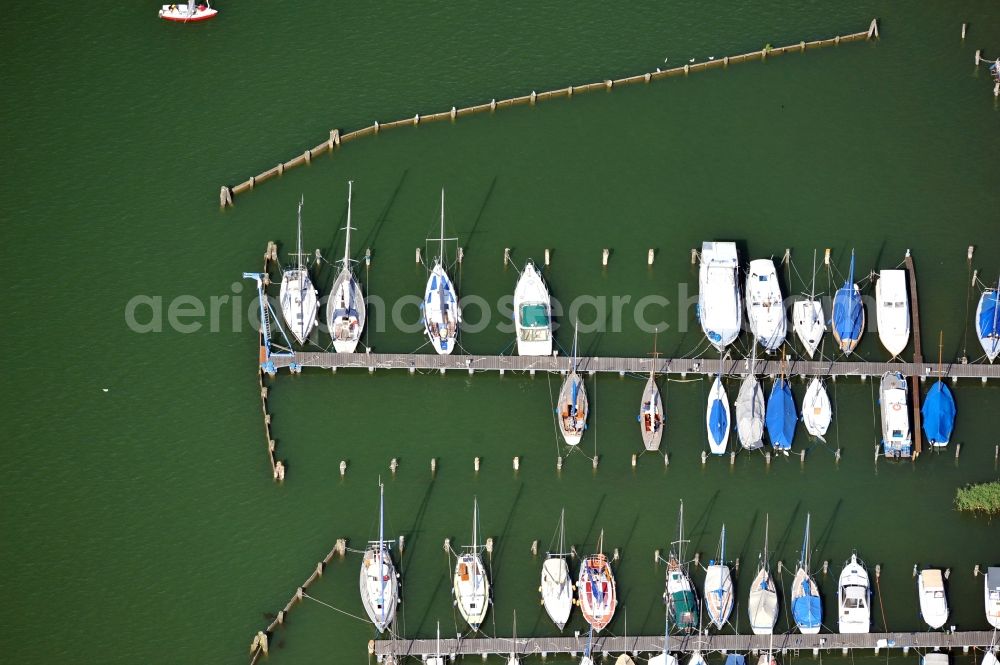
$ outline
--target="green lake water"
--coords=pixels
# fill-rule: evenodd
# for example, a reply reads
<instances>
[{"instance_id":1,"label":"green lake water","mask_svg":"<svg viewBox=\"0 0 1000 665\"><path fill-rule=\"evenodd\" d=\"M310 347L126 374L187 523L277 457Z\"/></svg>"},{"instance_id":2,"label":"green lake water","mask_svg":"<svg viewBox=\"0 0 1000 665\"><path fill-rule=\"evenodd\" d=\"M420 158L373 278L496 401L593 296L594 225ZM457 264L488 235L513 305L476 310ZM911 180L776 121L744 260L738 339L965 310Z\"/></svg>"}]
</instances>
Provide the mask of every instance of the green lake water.
<instances>
[{"instance_id":1,"label":"green lake water","mask_svg":"<svg viewBox=\"0 0 1000 665\"><path fill-rule=\"evenodd\" d=\"M737 240L744 259L791 253L798 272L808 277L813 249L830 248L840 275L855 247L859 274L896 266L910 248L918 270L925 358L933 360L943 330L945 360L982 355L968 330L966 246L976 245L975 267L990 281L998 277L1000 111L986 67L973 67L973 51L1000 54L1000 7L988 0L922 4L855 0L839 3L577 3L437 4L221 3L219 19L202 25L164 25L153 2L98 5L90 14L60 3L33 3L5 16L0 215L9 258L7 428L0 483L0 650L11 663L245 662L249 644L340 537L359 549L377 530L377 479L385 479L389 534L406 536L400 628L407 637L456 633L444 539L468 541L473 495L479 496L483 534L494 538L494 600L485 631L508 634L515 609L519 635L555 633L537 600L539 559L529 553L533 539L545 549L565 506L569 542L588 552L604 529L606 550L621 550L615 569L621 601L611 634L661 633L663 570L652 557L673 538L678 501L684 499L692 550L711 557L725 522L732 557L740 556L739 599L745 601L768 513L774 559L795 565L806 513L813 515L813 562L830 561L830 575L819 577L828 627L836 625L835 576L852 550L882 569L875 628L920 630L913 564L949 567L950 624L968 630L986 628L977 565L1000 564L1000 525L952 510L956 487L999 477L994 455L1000 387L966 380L955 387L961 455L925 453L916 463L872 463L878 427L871 381L829 384L837 415L825 447L798 431L794 449L809 448L807 461L746 454L702 465L706 381L665 382L669 467L652 454L629 460L642 447L635 421L642 381L614 376L587 379L593 413L581 450L601 455L599 469L574 452L558 474L550 403L559 377L309 371L271 383L274 437L289 473L283 485L271 482L256 375L257 340L246 319L254 291L240 273L260 268L266 243L294 244L295 203L304 196L305 247L335 259L342 251L347 179L354 180L355 253L374 252L364 288L389 303L422 292L426 272L412 258L438 224L440 187L447 188L447 227L464 249L460 290L494 303L513 290L516 273L501 262L505 246L519 262L553 248L547 279L555 297L664 295L659 350L684 356L702 343L692 308L677 304L698 290L689 250L712 238ZM390 132L357 141L239 197L233 210L219 211L217 192L321 142L329 132L523 94L865 29L878 15L882 38L655 82ZM308 599L272 638L271 663L366 663L371 627ZM126 326L126 307L136 297L238 298L237 331L228 300L214 332L207 316L190 318L197 330L138 333ZM334 562L309 593L342 611L360 615L357 554ZM580 349L594 355L644 355L653 345L627 308L619 330L581 333ZM374 317L369 342L376 351L413 352L423 339ZM512 337L492 326L461 341L474 354L508 353ZM871 328L860 355L885 358ZM917 661L896 651L854 660ZM334 276L327 266L314 275L323 290ZM568 325L556 336L564 349L573 341ZM792 293L808 288L791 270ZM585 627L577 610L567 631ZM747 629L742 603L732 617Z\"/></svg>"}]
</instances>

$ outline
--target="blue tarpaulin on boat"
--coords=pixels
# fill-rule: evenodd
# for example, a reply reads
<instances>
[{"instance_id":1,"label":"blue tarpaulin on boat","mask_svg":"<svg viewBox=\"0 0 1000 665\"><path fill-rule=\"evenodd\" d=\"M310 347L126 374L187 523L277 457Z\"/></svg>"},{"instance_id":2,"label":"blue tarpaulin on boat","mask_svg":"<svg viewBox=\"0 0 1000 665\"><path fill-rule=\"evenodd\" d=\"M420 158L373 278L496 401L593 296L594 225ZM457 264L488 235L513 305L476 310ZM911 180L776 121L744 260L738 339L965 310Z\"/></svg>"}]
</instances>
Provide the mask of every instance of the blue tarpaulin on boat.
<instances>
[{"instance_id":1,"label":"blue tarpaulin on boat","mask_svg":"<svg viewBox=\"0 0 1000 665\"><path fill-rule=\"evenodd\" d=\"M796 411L790 387L786 379L778 378L775 382L767 404L765 420L768 434L772 445L775 449L790 449L797 421Z\"/></svg>"},{"instance_id":2,"label":"blue tarpaulin on boat","mask_svg":"<svg viewBox=\"0 0 1000 665\"><path fill-rule=\"evenodd\" d=\"M725 437L728 429L728 422L725 408L721 400L717 399L713 401L710 419L710 428L714 443L721 444Z\"/></svg>"},{"instance_id":3,"label":"blue tarpaulin on boat","mask_svg":"<svg viewBox=\"0 0 1000 665\"><path fill-rule=\"evenodd\" d=\"M746 661L744 656L740 654L728 654L724 665L745 665Z\"/></svg>"},{"instance_id":4,"label":"blue tarpaulin on boat","mask_svg":"<svg viewBox=\"0 0 1000 665\"><path fill-rule=\"evenodd\" d=\"M840 340L859 340L862 332L863 306L859 292L855 289L854 278L854 255L852 250L849 277L842 287L835 294L833 304L833 317L831 322Z\"/></svg>"},{"instance_id":5,"label":"blue tarpaulin on boat","mask_svg":"<svg viewBox=\"0 0 1000 665\"><path fill-rule=\"evenodd\" d=\"M980 314L978 325L978 332L980 339L1000 335L1000 305L998 305L999 292L996 291L992 293L984 293L982 296Z\"/></svg>"},{"instance_id":6,"label":"blue tarpaulin on boat","mask_svg":"<svg viewBox=\"0 0 1000 665\"><path fill-rule=\"evenodd\" d=\"M938 380L928 392L921 409L923 430L931 444L943 445L948 443L954 426L956 414L956 408L953 396L950 390L943 381Z\"/></svg>"},{"instance_id":7,"label":"blue tarpaulin on boat","mask_svg":"<svg viewBox=\"0 0 1000 665\"><path fill-rule=\"evenodd\" d=\"M800 629L814 627L821 625L822 615L820 600L818 596L805 595L794 600L792 604L793 617ZM803 582L803 586L808 586L808 582Z\"/></svg>"}]
</instances>

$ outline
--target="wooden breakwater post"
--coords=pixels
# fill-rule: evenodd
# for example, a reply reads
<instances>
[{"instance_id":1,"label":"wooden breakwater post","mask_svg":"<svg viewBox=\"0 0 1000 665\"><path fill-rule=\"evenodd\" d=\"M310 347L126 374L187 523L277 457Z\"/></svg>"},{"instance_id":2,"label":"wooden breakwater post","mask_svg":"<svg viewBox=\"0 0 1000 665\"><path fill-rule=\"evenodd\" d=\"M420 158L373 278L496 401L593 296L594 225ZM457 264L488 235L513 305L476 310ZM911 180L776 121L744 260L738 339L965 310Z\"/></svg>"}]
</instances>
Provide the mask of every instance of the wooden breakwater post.
<instances>
[{"instance_id":1,"label":"wooden breakwater post","mask_svg":"<svg viewBox=\"0 0 1000 665\"><path fill-rule=\"evenodd\" d=\"M268 410L268 403L269 387L265 383L263 363L267 360L267 349L264 337L265 333L264 322L261 322L259 335L258 380L262 409L265 438L267 445L268 456L273 478L276 482L282 482L285 477L285 464L276 458L276 443L272 435L271 422L271 416ZM271 261L277 261L277 245L270 241L265 252L263 273L266 279L265 288L269 281L267 277Z\"/></svg>"},{"instance_id":2,"label":"wooden breakwater post","mask_svg":"<svg viewBox=\"0 0 1000 665\"><path fill-rule=\"evenodd\" d=\"M801 41L783 47L769 47L743 54L690 63L668 69L660 69L615 79L606 79L582 85L573 85L543 92L532 91L528 94L460 108L452 107L446 111L428 114L417 113L402 119L384 123L376 121L371 125L346 133L338 129L331 129L329 138L289 160L278 164L231 187L223 185L220 190L220 207L231 207L236 196L252 190L260 183L283 175L286 170L305 164L311 164L313 159L325 153L332 153L346 143L387 130L438 121L454 122L463 116L523 105L533 106L542 101L559 98L572 98L574 94L601 90L610 91L618 87L678 76L684 76L703 70L722 67L743 62L761 60L788 53L799 53L819 47L835 46L848 42L879 39L877 19L873 19L866 30L819 40Z\"/></svg>"},{"instance_id":3,"label":"wooden breakwater post","mask_svg":"<svg viewBox=\"0 0 1000 665\"><path fill-rule=\"evenodd\" d=\"M297 587L293 595L265 629L256 633L250 645L251 659L250 664L254 665L262 655L267 655L270 640L278 626L282 625L289 612L307 596L306 591L323 573L335 555L343 557L346 552L346 539L338 539L330 551L316 566L310 575L301 586Z\"/></svg>"},{"instance_id":4,"label":"wooden breakwater post","mask_svg":"<svg viewBox=\"0 0 1000 665\"><path fill-rule=\"evenodd\" d=\"M914 265L910 250L907 250L904 261L909 280L909 284L911 315L911 328L913 335L914 351L911 378L912 403L914 428L913 435L913 458L916 459L920 455L922 448L922 426L920 406L920 378L923 372L923 361L922 356L917 283Z\"/></svg>"}]
</instances>

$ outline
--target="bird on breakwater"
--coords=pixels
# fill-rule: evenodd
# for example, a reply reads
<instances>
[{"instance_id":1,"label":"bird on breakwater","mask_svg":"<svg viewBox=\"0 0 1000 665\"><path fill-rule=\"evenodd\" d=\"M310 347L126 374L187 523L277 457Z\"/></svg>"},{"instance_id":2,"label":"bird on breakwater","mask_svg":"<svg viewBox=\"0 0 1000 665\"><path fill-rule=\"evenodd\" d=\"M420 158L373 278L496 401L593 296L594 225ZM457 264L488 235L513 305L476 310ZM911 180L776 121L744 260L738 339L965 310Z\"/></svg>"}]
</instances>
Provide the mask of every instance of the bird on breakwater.
<instances>
[{"instance_id":1,"label":"bird on breakwater","mask_svg":"<svg viewBox=\"0 0 1000 665\"><path fill-rule=\"evenodd\" d=\"M695 62L695 58L692 58L688 61L691 63Z\"/></svg>"}]
</instances>

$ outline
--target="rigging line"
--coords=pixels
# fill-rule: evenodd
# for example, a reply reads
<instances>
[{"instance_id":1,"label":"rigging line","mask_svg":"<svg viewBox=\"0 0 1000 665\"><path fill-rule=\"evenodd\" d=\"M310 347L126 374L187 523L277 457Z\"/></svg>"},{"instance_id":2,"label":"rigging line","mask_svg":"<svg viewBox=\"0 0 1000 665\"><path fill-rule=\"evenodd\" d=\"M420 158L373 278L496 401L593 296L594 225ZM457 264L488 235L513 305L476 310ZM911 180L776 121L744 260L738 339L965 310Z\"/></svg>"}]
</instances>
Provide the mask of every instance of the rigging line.
<instances>
[{"instance_id":1,"label":"rigging line","mask_svg":"<svg viewBox=\"0 0 1000 665\"><path fill-rule=\"evenodd\" d=\"M557 418L557 411L558 407L556 405L552 395L551 376L551 372L546 372L550 401L550 409L552 416L554 431L555 446L557 455L557 458L560 457L559 436Z\"/></svg>"},{"instance_id":2,"label":"rigging line","mask_svg":"<svg viewBox=\"0 0 1000 665\"><path fill-rule=\"evenodd\" d=\"M967 357L967 347L969 324L970 305L972 290L972 279L971 275L972 271L972 264L971 260L967 262L968 267L967 276L967 292L965 306L966 304L965 323L965 327L963 335L963 349L962 356Z\"/></svg>"},{"instance_id":3,"label":"rigging line","mask_svg":"<svg viewBox=\"0 0 1000 665\"><path fill-rule=\"evenodd\" d=\"M337 612L368 624L373 623L366 619L358 616L335 607L323 601L311 596L308 593L302 592L303 597L308 598Z\"/></svg>"},{"instance_id":4,"label":"rigging line","mask_svg":"<svg viewBox=\"0 0 1000 665\"><path fill-rule=\"evenodd\" d=\"M874 376L870 386L871 391L872 411L872 417L873 427L875 434L875 449L876 453L875 457L877 462L879 448L878 431L878 425L876 419L876 400L874 392Z\"/></svg>"},{"instance_id":5,"label":"rigging line","mask_svg":"<svg viewBox=\"0 0 1000 665\"><path fill-rule=\"evenodd\" d=\"M878 594L879 600L880 609L882 617L883 623L883 632L887 631L887 625L885 617L884 609L884 605L881 593L880 586L880 576L876 574L876 586Z\"/></svg>"}]
</instances>

